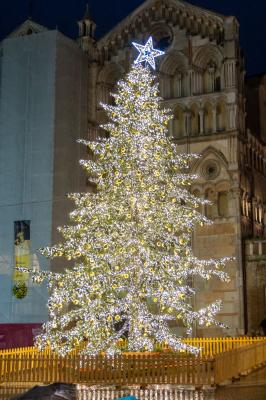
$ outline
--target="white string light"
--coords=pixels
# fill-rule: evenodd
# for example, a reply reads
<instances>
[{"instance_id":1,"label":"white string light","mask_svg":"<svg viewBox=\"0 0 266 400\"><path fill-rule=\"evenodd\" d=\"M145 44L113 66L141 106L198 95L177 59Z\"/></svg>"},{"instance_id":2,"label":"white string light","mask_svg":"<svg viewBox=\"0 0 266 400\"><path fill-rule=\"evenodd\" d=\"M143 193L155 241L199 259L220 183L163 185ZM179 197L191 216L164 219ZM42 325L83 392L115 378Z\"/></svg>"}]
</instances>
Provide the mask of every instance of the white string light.
<instances>
[{"instance_id":1,"label":"white string light","mask_svg":"<svg viewBox=\"0 0 266 400\"><path fill-rule=\"evenodd\" d=\"M134 62L136 65L144 62L149 64L154 70L155 68L155 58L156 58L165 54L163 51L156 49L153 48L153 41L152 37L149 37L149 38L145 45L144 46L134 42L132 43L135 48L139 51L139 53L138 57Z\"/></svg>"},{"instance_id":2,"label":"white string light","mask_svg":"<svg viewBox=\"0 0 266 400\"><path fill-rule=\"evenodd\" d=\"M173 349L197 352L195 348L186 345L169 329L169 322L182 321L189 335L195 322L200 326L223 325L214 319L222 304L218 301L197 311L192 308L191 300L196 290L190 285L191 277L199 277L207 280L214 276L224 281L229 279L223 268L229 259L201 260L192 254L191 236L195 226L211 223L199 211L199 207L207 202L190 194L190 186L197 178L189 173L189 161L196 155L182 155L167 136L167 128L171 115L169 110L161 109L158 88L150 71L137 63L125 79L118 83L118 93L114 95L115 106L103 105L111 122L103 127L109 132L110 137L97 142L81 141L93 151L95 159L80 161L88 174L90 180L97 184L97 193L73 194L69 197L75 201L75 209L70 215L73 224L59 229L64 238L62 243L41 251L49 258L63 257L74 262L73 268L67 268L64 273L36 272L32 276L36 283L47 279L50 292L48 305L50 317L36 343L42 349L48 345L60 354L66 354L87 341L82 353L95 355L103 351L112 354L119 351L119 339L127 335L129 351L153 350L155 342L166 343Z\"/></svg>"}]
</instances>

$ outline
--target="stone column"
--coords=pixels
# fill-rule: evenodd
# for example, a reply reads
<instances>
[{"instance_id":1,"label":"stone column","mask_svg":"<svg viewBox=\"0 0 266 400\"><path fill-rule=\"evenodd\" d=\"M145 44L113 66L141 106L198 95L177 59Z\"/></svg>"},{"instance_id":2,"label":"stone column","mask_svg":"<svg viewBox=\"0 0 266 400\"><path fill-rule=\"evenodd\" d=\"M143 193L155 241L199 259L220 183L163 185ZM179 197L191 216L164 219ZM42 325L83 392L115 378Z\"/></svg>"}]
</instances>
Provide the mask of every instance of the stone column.
<instances>
[{"instance_id":1,"label":"stone column","mask_svg":"<svg viewBox=\"0 0 266 400\"><path fill-rule=\"evenodd\" d=\"M176 94L178 98L181 97L182 97L182 74L180 73L178 73L175 80L176 88L175 87Z\"/></svg>"},{"instance_id":2,"label":"stone column","mask_svg":"<svg viewBox=\"0 0 266 400\"><path fill-rule=\"evenodd\" d=\"M228 104L227 107L227 115L228 129L236 129L237 127L237 105L233 104Z\"/></svg>"},{"instance_id":3,"label":"stone column","mask_svg":"<svg viewBox=\"0 0 266 400\"><path fill-rule=\"evenodd\" d=\"M174 134L174 118L173 118L169 121L168 128L168 133L169 137L173 138L177 135Z\"/></svg>"},{"instance_id":4,"label":"stone column","mask_svg":"<svg viewBox=\"0 0 266 400\"><path fill-rule=\"evenodd\" d=\"M209 64L208 68L209 78L210 82L209 80L209 92L212 93L214 92L215 86L215 76L216 66L212 63L210 64Z\"/></svg>"},{"instance_id":5,"label":"stone column","mask_svg":"<svg viewBox=\"0 0 266 400\"><path fill-rule=\"evenodd\" d=\"M213 117L213 132L217 132L217 109L215 104L212 111Z\"/></svg>"},{"instance_id":6,"label":"stone column","mask_svg":"<svg viewBox=\"0 0 266 400\"><path fill-rule=\"evenodd\" d=\"M188 72L188 92L189 96L192 96L193 94L193 71L191 68Z\"/></svg>"},{"instance_id":7,"label":"stone column","mask_svg":"<svg viewBox=\"0 0 266 400\"><path fill-rule=\"evenodd\" d=\"M186 111L184 112L185 124L185 136L190 136L191 132L191 115L190 111Z\"/></svg>"},{"instance_id":8,"label":"stone column","mask_svg":"<svg viewBox=\"0 0 266 400\"><path fill-rule=\"evenodd\" d=\"M236 86L236 70L235 66L236 62L234 59L229 60L225 61L224 73L225 83L225 88L231 88Z\"/></svg>"},{"instance_id":9,"label":"stone column","mask_svg":"<svg viewBox=\"0 0 266 400\"><path fill-rule=\"evenodd\" d=\"M200 135L203 135L204 133L204 109L199 109L200 123Z\"/></svg>"},{"instance_id":10,"label":"stone column","mask_svg":"<svg viewBox=\"0 0 266 400\"><path fill-rule=\"evenodd\" d=\"M264 233L264 238L266 238L266 208L265 206L263 212L264 216L263 214L263 219Z\"/></svg>"}]
</instances>

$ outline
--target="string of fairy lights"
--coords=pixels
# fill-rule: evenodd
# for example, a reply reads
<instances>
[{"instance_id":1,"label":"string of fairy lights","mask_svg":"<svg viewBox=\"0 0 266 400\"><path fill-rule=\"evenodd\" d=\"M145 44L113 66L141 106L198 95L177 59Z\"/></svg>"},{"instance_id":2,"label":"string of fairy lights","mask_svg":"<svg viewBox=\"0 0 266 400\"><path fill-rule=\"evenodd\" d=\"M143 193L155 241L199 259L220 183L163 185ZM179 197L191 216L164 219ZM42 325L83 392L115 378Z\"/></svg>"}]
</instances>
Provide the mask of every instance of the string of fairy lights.
<instances>
[{"instance_id":1,"label":"string of fairy lights","mask_svg":"<svg viewBox=\"0 0 266 400\"><path fill-rule=\"evenodd\" d=\"M196 155L181 154L167 136L167 126L172 117L170 111L161 108L158 86L152 73L144 63L155 69L155 58L164 53L153 48L152 37L144 46L133 43L139 51L139 56L124 80L118 82L118 92L114 95L115 105L102 105L111 121L102 127L109 132L109 137L95 142L81 140L94 154L93 160L82 160L81 164L87 172L89 179L97 185L97 193L79 193L70 195L76 206L70 216L72 223L59 229L64 239L59 245L43 249L42 253L49 258L62 257L73 261L74 266L65 270L63 274L47 272L33 272L33 280L38 283L47 280L50 293L48 304L49 318L36 342L41 350L48 346L63 356L83 344L82 353L93 355L103 351L110 355L120 351L119 339L127 337L129 351L153 351L155 342L166 343L175 350L188 350L195 353L198 349L186 345L170 329L169 322L182 323L189 335L195 322L201 326L222 325L214 318L222 304L217 301L197 311L193 309L191 300L196 291L190 283L192 276L208 281L212 276L228 282L228 276L224 269L228 258L203 260L193 256L191 236L195 226L211 223L198 210L205 201L192 195L189 189L197 177L189 173L189 163Z\"/></svg>"}]
</instances>

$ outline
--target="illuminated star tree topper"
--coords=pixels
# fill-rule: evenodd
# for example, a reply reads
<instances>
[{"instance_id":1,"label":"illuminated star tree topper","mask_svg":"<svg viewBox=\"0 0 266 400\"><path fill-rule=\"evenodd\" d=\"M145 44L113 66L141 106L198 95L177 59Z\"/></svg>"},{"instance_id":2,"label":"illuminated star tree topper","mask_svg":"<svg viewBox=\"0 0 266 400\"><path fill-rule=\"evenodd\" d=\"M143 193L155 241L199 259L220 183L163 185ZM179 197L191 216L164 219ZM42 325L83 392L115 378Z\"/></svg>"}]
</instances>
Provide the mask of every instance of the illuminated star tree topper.
<instances>
[{"instance_id":1,"label":"illuminated star tree topper","mask_svg":"<svg viewBox=\"0 0 266 400\"><path fill-rule=\"evenodd\" d=\"M143 62L150 64L150 65L154 70L155 68L155 58L156 58L165 54L163 51L156 49L153 48L153 40L150 36L147 42L144 46L137 43L133 42L132 43L134 46L139 52L138 58L134 61L134 64L140 64Z\"/></svg>"}]
</instances>

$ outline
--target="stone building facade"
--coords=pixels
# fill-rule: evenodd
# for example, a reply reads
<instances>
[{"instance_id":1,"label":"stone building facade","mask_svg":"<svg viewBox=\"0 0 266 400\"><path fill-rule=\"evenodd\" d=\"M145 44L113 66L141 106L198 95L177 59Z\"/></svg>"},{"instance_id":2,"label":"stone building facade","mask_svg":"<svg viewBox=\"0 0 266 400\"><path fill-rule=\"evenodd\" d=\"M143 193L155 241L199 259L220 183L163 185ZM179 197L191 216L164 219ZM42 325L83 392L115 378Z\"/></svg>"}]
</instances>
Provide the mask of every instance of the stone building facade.
<instances>
[{"instance_id":1,"label":"stone building facade","mask_svg":"<svg viewBox=\"0 0 266 400\"><path fill-rule=\"evenodd\" d=\"M147 0L138 8L107 34L96 42L94 38L95 24L88 12L79 23L79 41L81 49L87 54L89 63L88 106L88 136L92 139L101 134L97 126L106 121L106 116L99 106L100 102L112 103L110 92L115 91L116 82L128 71L136 55L131 45L132 40L143 44L151 34L156 46L165 51L165 55L158 61L157 73L163 105L173 110L174 118L169 125L169 135L182 152L189 152L201 154L201 158L192 165L192 171L199 175L199 179L192 189L195 195L211 200L213 204L201 211L214 221L213 225L197 229L194 236L194 248L197 255L204 258L230 256L235 258L227 267L232 281L227 285L214 280L204 284L200 281L194 283L199 289L194 301L195 307L199 307L218 298L223 300L223 309L218 318L229 326L229 330L225 332L215 328L202 330L195 326L194 335L235 335L244 333L252 327L248 325L247 300L247 270L245 248L245 239L250 237L263 238L264 232L264 194L266 165L264 153L265 149L260 137L260 132L256 135L246 128L245 67L240 45L238 20L232 16L223 16L178 0Z\"/></svg>"},{"instance_id":2,"label":"stone building facade","mask_svg":"<svg viewBox=\"0 0 266 400\"><path fill-rule=\"evenodd\" d=\"M246 288L245 295L247 330L252 333L257 332L263 319L266 323L266 248L265 244L266 230L266 216L265 201L266 197L265 174L265 155L266 133L266 74L260 74L246 79L247 132L247 139L242 148L241 178L242 214L243 236L246 240L245 253L245 270Z\"/></svg>"}]
</instances>

